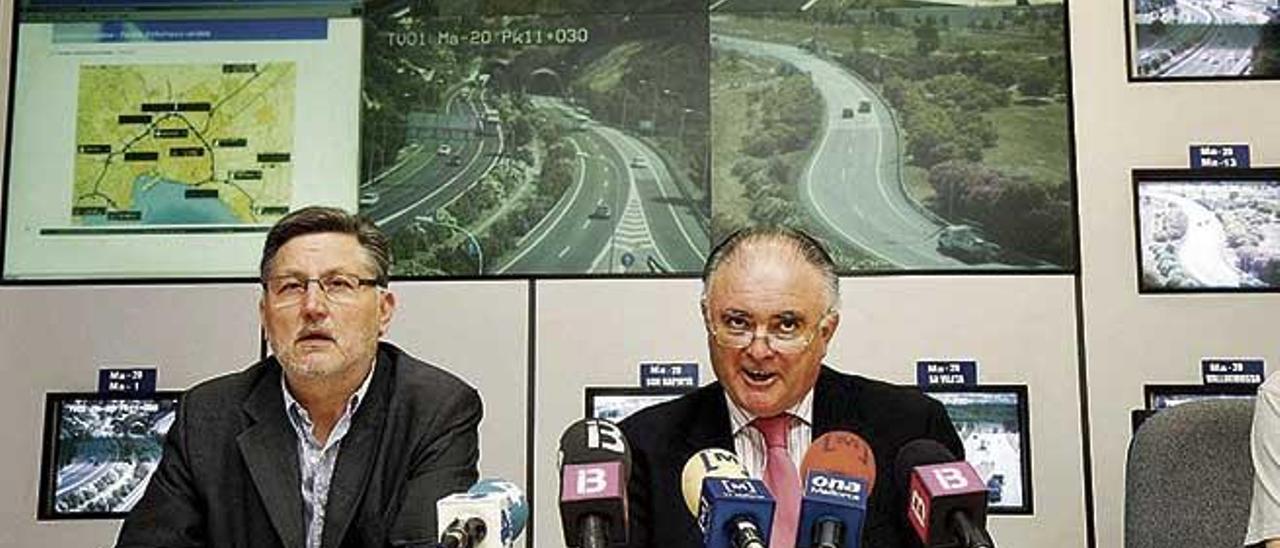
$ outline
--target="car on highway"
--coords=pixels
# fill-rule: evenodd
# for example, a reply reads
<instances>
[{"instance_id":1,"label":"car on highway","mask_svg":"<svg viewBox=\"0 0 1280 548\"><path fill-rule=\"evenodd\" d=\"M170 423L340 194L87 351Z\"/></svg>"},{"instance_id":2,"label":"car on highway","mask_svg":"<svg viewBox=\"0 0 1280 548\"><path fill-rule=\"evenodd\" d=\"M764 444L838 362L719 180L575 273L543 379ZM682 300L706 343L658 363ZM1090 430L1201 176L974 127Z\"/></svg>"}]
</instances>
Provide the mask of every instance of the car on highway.
<instances>
[{"instance_id":1,"label":"car on highway","mask_svg":"<svg viewBox=\"0 0 1280 548\"><path fill-rule=\"evenodd\" d=\"M648 167L648 163L646 159L642 156L636 156L631 159L630 164L630 168L640 169Z\"/></svg>"},{"instance_id":2,"label":"car on highway","mask_svg":"<svg viewBox=\"0 0 1280 548\"><path fill-rule=\"evenodd\" d=\"M867 100L863 100L859 102L858 113L869 113L871 110L871 102Z\"/></svg>"},{"instance_id":3,"label":"car on highway","mask_svg":"<svg viewBox=\"0 0 1280 548\"><path fill-rule=\"evenodd\" d=\"M938 251L967 263L976 263L995 262L1001 255L1001 249L999 245L988 240L978 228L963 224L947 226L939 233L937 247Z\"/></svg>"},{"instance_id":4,"label":"car on highway","mask_svg":"<svg viewBox=\"0 0 1280 548\"><path fill-rule=\"evenodd\" d=\"M374 205L379 201L380 197L379 192L366 192L361 194L358 201L358 205L362 207Z\"/></svg>"},{"instance_id":5,"label":"car on highway","mask_svg":"<svg viewBox=\"0 0 1280 548\"><path fill-rule=\"evenodd\" d=\"M611 217L611 209L608 204L603 203L599 203L593 212L589 217L596 219L607 219Z\"/></svg>"},{"instance_id":6,"label":"car on highway","mask_svg":"<svg viewBox=\"0 0 1280 548\"><path fill-rule=\"evenodd\" d=\"M460 154L454 153L449 158L447 162L449 166L454 166L454 167L462 165L462 158Z\"/></svg>"},{"instance_id":7,"label":"car on highway","mask_svg":"<svg viewBox=\"0 0 1280 548\"><path fill-rule=\"evenodd\" d=\"M437 154L441 156L449 156L452 152L452 148L448 143L442 144L438 146L437 150Z\"/></svg>"},{"instance_id":8,"label":"car on highway","mask_svg":"<svg viewBox=\"0 0 1280 548\"><path fill-rule=\"evenodd\" d=\"M853 108L844 108L842 112L842 118L848 119L854 117L855 113Z\"/></svg>"},{"instance_id":9,"label":"car on highway","mask_svg":"<svg viewBox=\"0 0 1280 548\"><path fill-rule=\"evenodd\" d=\"M992 504L1000 502L1002 498L1005 479L1003 474L993 474L987 482L986 486L988 491L987 500L988 504Z\"/></svg>"}]
</instances>

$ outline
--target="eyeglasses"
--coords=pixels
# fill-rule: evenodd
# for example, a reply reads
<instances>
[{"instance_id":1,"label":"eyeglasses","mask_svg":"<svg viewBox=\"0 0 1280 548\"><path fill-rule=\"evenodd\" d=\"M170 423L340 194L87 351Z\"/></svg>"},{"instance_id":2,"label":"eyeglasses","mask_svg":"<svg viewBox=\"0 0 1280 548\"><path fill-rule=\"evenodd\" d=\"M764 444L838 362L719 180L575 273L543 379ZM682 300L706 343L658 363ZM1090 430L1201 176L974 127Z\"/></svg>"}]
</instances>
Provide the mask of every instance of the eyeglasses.
<instances>
[{"instance_id":1,"label":"eyeglasses","mask_svg":"<svg viewBox=\"0 0 1280 548\"><path fill-rule=\"evenodd\" d=\"M319 287L321 292L332 304L350 304L356 301L362 288L366 286L379 286L377 279L361 278L354 275L337 273L325 275L317 278L304 278L296 276L278 276L266 280L263 285L271 298L272 304L278 307L287 307L297 305L303 301L311 283L315 282Z\"/></svg>"},{"instance_id":2,"label":"eyeglasses","mask_svg":"<svg viewBox=\"0 0 1280 548\"><path fill-rule=\"evenodd\" d=\"M802 329L801 322L795 318L784 317L771 321L768 325L755 326L747 319L740 316L728 315L716 320L707 319L707 327L715 342L720 346L737 349L748 348L763 331L764 342L774 351L785 354L797 353L805 349L817 334L817 328L809 329ZM829 310L818 323L826 320L831 314Z\"/></svg>"}]
</instances>

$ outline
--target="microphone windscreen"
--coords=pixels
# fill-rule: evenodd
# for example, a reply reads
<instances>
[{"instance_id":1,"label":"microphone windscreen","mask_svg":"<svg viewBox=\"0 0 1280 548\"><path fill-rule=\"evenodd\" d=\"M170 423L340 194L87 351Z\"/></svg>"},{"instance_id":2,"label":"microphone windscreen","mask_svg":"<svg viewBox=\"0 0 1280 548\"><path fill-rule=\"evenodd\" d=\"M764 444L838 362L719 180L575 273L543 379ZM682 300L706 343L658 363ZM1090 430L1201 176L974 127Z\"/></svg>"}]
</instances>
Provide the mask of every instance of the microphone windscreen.
<instances>
[{"instance_id":1,"label":"microphone windscreen","mask_svg":"<svg viewBox=\"0 0 1280 548\"><path fill-rule=\"evenodd\" d=\"M873 490L876 477L876 461L871 448L865 440L856 434L845 431L830 431L813 441L803 458L800 471L800 478L807 478L811 472L818 471L862 479L866 482L867 491Z\"/></svg>"},{"instance_id":2,"label":"microphone windscreen","mask_svg":"<svg viewBox=\"0 0 1280 548\"><path fill-rule=\"evenodd\" d=\"M499 496L503 503L503 513L501 527L501 539L504 545L514 541L523 531L526 525L529 513L524 493L520 487L511 482L494 479L487 479L477 482L467 493L480 497L491 496Z\"/></svg>"},{"instance_id":3,"label":"microphone windscreen","mask_svg":"<svg viewBox=\"0 0 1280 548\"><path fill-rule=\"evenodd\" d=\"M910 442L904 445L899 451L894 462L893 472L895 476L893 479L901 492L906 493L910 484L912 472L916 467L921 466L952 462L957 460L954 454L942 444L934 440L921 438Z\"/></svg>"},{"instance_id":4,"label":"microphone windscreen","mask_svg":"<svg viewBox=\"0 0 1280 548\"><path fill-rule=\"evenodd\" d=\"M582 464L604 462L622 461L624 470L629 474L631 459L625 437L620 429L614 424L606 420L593 418L580 420L570 425L563 433L560 440L560 466L571 464Z\"/></svg>"},{"instance_id":5,"label":"microphone windscreen","mask_svg":"<svg viewBox=\"0 0 1280 548\"><path fill-rule=\"evenodd\" d=\"M708 448L697 453L687 461L682 471L682 494L687 508L692 515L697 516L699 512L700 499L703 486L703 480L708 477L731 478L745 479L749 476L737 456L733 453L719 448Z\"/></svg>"}]
</instances>

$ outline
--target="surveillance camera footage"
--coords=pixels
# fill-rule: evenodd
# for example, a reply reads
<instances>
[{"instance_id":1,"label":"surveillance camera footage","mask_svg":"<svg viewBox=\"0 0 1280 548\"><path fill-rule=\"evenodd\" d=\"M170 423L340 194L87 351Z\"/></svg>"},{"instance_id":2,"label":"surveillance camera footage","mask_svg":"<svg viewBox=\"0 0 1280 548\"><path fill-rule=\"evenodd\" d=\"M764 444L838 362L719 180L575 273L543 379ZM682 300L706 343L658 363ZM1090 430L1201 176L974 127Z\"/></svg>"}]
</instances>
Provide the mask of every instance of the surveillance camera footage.
<instances>
[{"instance_id":1,"label":"surveillance camera footage","mask_svg":"<svg viewBox=\"0 0 1280 548\"><path fill-rule=\"evenodd\" d=\"M1015 393L973 392L934 392L927 395L943 403L965 447L966 461L973 465L987 486L989 508L1022 509L1029 502L1024 500L1023 453L1023 441L1024 431L1019 412L1019 395Z\"/></svg>"},{"instance_id":2,"label":"surveillance camera footage","mask_svg":"<svg viewBox=\"0 0 1280 548\"><path fill-rule=\"evenodd\" d=\"M53 495L53 513L65 515L128 512L141 497L162 453L162 439L176 418L176 399L119 400L79 399L60 402L55 442L56 468Z\"/></svg>"},{"instance_id":3,"label":"surveillance camera footage","mask_svg":"<svg viewBox=\"0 0 1280 548\"><path fill-rule=\"evenodd\" d=\"M1266 289L1280 286L1280 181L1240 180L1188 180L1184 181L1141 181L1137 189L1140 257L1143 288L1156 290L1235 289Z\"/></svg>"}]
</instances>

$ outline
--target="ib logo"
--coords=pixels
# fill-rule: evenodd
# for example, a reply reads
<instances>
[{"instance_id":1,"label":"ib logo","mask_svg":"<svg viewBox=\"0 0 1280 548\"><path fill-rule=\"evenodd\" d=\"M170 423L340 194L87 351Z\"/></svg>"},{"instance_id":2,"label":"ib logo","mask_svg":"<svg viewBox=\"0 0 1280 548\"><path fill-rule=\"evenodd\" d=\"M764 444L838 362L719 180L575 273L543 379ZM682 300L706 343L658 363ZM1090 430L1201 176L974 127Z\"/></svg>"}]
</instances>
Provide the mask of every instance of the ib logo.
<instances>
[{"instance_id":1,"label":"ib logo","mask_svg":"<svg viewBox=\"0 0 1280 548\"><path fill-rule=\"evenodd\" d=\"M920 491L916 489L911 489L910 496L909 506L913 519L917 523L922 524L927 523L927 509L925 501L921 495Z\"/></svg>"},{"instance_id":2,"label":"ib logo","mask_svg":"<svg viewBox=\"0 0 1280 548\"><path fill-rule=\"evenodd\" d=\"M938 484L947 490L957 490L969 487L969 482L960 469L956 468L935 468L932 472Z\"/></svg>"},{"instance_id":3,"label":"ib logo","mask_svg":"<svg viewBox=\"0 0 1280 548\"><path fill-rule=\"evenodd\" d=\"M604 462L565 466L565 478L572 478L565 487L566 493L561 494L568 500L574 500L595 499L616 496L619 486L621 474L621 462Z\"/></svg>"},{"instance_id":4,"label":"ib logo","mask_svg":"<svg viewBox=\"0 0 1280 548\"><path fill-rule=\"evenodd\" d=\"M617 426L609 422L591 418L587 423L587 446L592 449L602 449L621 454L626 453L623 434Z\"/></svg>"}]
</instances>

